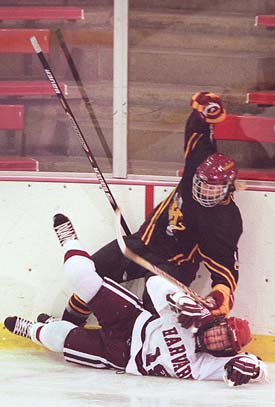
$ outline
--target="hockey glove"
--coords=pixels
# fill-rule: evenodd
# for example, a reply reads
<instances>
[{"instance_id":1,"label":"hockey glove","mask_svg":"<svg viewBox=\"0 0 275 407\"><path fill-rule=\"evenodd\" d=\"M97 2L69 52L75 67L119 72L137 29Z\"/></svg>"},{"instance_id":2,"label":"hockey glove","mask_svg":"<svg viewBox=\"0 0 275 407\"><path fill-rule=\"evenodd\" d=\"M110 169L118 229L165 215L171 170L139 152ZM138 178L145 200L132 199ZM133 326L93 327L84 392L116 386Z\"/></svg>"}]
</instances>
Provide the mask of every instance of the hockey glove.
<instances>
[{"instance_id":1,"label":"hockey glove","mask_svg":"<svg viewBox=\"0 0 275 407\"><path fill-rule=\"evenodd\" d=\"M224 367L226 372L224 376L224 381L231 387L240 385L248 383L250 379L255 379L259 376L260 372L260 362L255 355L249 354L239 354L227 362Z\"/></svg>"},{"instance_id":2,"label":"hockey glove","mask_svg":"<svg viewBox=\"0 0 275 407\"><path fill-rule=\"evenodd\" d=\"M213 93L209 92L199 92L194 94L191 100L191 105L193 109L198 111L202 120L208 123L218 123L224 121L226 117L226 112L224 108L221 100L218 96Z\"/></svg>"},{"instance_id":3,"label":"hockey glove","mask_svg":"<svg viewBox=\"0 0 275 407\"><path fill-rule=\"evenodd\" d=\"M227 315L232 308L234 303L234 296L229 287L226 286L222 284L217 284L219 285L214 286L212 291L211 292L206 298L207 301L212 305L211 309L212 315L216 316L223 315Z\"/></svg>"},{"instance_id":4,"label":"hockey glove","mask_svg":"<svg viewBox=\"0 0 275 407\"><path fill-rule=\"evenodd\" d=\"M187 295L181 292L177 292L174 294L168 294L166 298L172 310L178 314L178 321L182 327L188 329L194 326L194 331L201 326L208 322L213 318L211 312L206 308L202 305L198 303L191 298Z\"/></svg>"}]
</instances>

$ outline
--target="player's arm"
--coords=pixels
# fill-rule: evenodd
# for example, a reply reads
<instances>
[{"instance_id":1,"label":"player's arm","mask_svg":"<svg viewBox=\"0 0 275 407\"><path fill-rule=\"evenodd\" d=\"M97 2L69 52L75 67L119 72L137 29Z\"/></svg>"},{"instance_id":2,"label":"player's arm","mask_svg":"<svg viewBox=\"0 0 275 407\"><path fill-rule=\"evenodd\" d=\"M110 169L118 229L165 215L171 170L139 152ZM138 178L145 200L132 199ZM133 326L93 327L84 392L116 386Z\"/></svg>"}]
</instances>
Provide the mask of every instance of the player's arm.
<instances>
[{"instance_id":1,"label":"player's arm","mask_svg":"<svg viewBox=\"0 0 275 407\"><path fill-rule=\"evenodd\" d=\"M227 315L233 307L234 303L234 292L236 288L238 279L238 270L231 266L224 263L220 263L208 257L207 259L203 261L205 265L210 272L212 281L212 288L210 292L206 297L208 301L212 306L211 310L212 314L216 316L221 315Z\"/></svg>"},{"instance_id":2,"label":"player's arm","mask_svg":"<svg viewBox=\"0 0 275 407\"><path fill-rule=\"evenodd\" d=\"M185 167L184 171L192 177L198 165L202 162L210 155L217 152L215 143L212 138L212 128L214 124L223 121L226 117L226 113L221 100L217 95L209 92L200 92L193 95L191 102L192 111L187 121L185 131L184 157L185 161Z\"/></svg>"},{"instance_id":3,"label":"player's arm","mask_svg":"<svg viewBox=\"0 0 275 407\"><path fill-rule=\"evenodd\" d=\"M212 281L212 289L208 297L216 305L213 315L227 315L234 303L234 293L238 282L239 274L238 249L237 245L242 232L242 221L237 208L232 206L226 208L223 212L219 212L222 215L217 218L216 212L214 209L211 216L201 227L200 234L201 238L198 251L202 262L210 272ZM211 231L208 235L206 231Z\"/></svg>"},{"instance_id":4,"label":"player's arm","mask_svg":"<svg viewBox=\"0 0 275 407\"><path fill-rule=\"evenodd\" d=\"M191 297L180 291L175 292L166 295L166 300L172 310L177 314L177 318L180 325L186 329L192 328L193 332L196 332L201 326L210 322L214 318L211 312L205 307L201 304L192 299Z\"/></svg>"},{"instance_id":5,"label":"player's arm","mask_svg":"<svg viewBox=\"0 0 275 407\"><path fill-rule=\"evenodd\" d=\"M217 357L204 352L200 352L196 354L197 356L197 360L192 372L195 380L213 380L224 381L230 387L234 387L249 383L250 382L258 382L263 383L268 381L268 374L266 365L254 355L250 354L242 353L229 357Z\"/></svg>"},{"instance_id":6,"label":"player's arm","mask_svg":"<svg viewBox=\"0 0 275 407\"><path fill-rule=\"evenodd\" d=\"M216 316L221 315L227 315L233 307L234 303L234 293L237 285L238 279L238 273L237 252L235 252L235 257L232 252L232 256L225 261L221 261L217 260L217 257L212 257L203 255L203 263L209 271L211 275L212 283L212 288L210 292L206 297L212 306L211 310L212 314ZM235 258L234 262L231 260Z\"/></svg>"},{"instance_id":7,"label":"player's arm","mask_svg":"<svg viewBox=\"0 0 275 407\"><path fill-rule=\"evenodd\" d=\"M230 387L237 386L248 383L251 380L261 382L267 381L267 369L264 363L258 359L255 355L247 353L241 353L231 358L225 365L224 368L225 369L224 380Z\"/></svg>"},{"instance_id":8,"label":"player's arm","mask_svg":"<svg viewBox=\"0 0 275 407\"><path fill-rule=\"evenodd\" d=\"M154 307L157 312L160 313L168 306L166 298L168 294L173 293L176 291L178 291L178 287L174 285L160 276L152 276L147 280L146 285L146 287L149 295L152 301Z\"/></svg>"}]
</instances>

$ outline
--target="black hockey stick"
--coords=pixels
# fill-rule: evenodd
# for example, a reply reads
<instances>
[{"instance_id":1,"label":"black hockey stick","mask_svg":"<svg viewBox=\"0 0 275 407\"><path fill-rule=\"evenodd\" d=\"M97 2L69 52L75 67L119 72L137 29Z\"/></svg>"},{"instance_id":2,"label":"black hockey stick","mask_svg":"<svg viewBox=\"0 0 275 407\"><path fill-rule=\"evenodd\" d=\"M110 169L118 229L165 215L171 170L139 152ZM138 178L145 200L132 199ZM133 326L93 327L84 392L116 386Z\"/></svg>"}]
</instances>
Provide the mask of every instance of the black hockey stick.
<instances>
[{"instance_id":1,"label":"black hockey stick","mask_svg":"<svg viewBox=\"0 0 275 407\"><path fill-rule=\"evenodd\" d=\"M118 206L109 188L101 171L98 166L96 161L87 143L81 130L61 89L53 74L49 65L35 36L29 38L34 49L37 54L46 75L57 97L67 116L71 120L72 127L82 146L85 152L90 163L91 164L104 192L108 199L112 207L115 211ZM129 229L124 218L121 216L121 224L127 236L131 234Z\"/></svg>"},{"instance_id":2,"label":"black hockey stick","mask_svg":"<svg viewBox=\"0 0 275 407\"><path fill-rule=\"evenodd\" d=\"M106 141L102 130L100 126L91 103L87 93L81 80L79 73L69 50L67 46L63 34L59 28L55 30L56 37L62 50L64 54L74 79L77 85L83 101L84 101L85 106L88 113L95 129L95 130L103 148L107 158L108 158L110 163L112 158L112 153Z\"/></svg>"},{"instance_id":3,"label":"black hockey stick","mask_svg":"<svg viewBox=\"0 0 275 407\"><path fill-rule=\"evenodd\" d=\"M185 285L164 271L137 254L127 247L123 238L121 231L121 216L120 209L116 207L115 214L115 221L116 235L117 241L121 251L124 255L126 257L130 260L147 270L154 274L162 277L168 281L176 286L186 294L188 295L197 302L201 304L209 309L213 308L213 305L189 287Z\"/></svg>"}]
</instances>

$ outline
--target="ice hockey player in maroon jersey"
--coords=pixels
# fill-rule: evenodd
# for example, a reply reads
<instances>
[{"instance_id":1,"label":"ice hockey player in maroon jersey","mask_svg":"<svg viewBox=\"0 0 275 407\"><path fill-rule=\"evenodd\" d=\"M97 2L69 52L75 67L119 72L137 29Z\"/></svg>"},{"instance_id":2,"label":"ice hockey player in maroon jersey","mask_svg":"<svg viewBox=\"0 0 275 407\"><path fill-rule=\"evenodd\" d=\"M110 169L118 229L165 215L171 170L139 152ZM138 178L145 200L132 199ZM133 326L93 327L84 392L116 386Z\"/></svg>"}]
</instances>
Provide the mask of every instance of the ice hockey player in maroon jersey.
<instances>
[{"instance_id":1,"label":"ice hockey player in maroon jersey","mask_svg":"<svg viewBox=\"0 0 275 407\"><path fill-rule=\"evenodd\" d=\"M215 315L226 315L233 306L234 294L238 280L238 242L242 232L242 221L240 212L234 201L233 195L237 173L236 165L233 159L217 152L216 144L212 138L213 126L225 119L226 113L221 100L217 95L209 92L200 92L193 96L191 102L192 111L186 123L184 154L185 163L183 176L178 185L167 198L158 205L137 232L125 238L127 246L135 252L165 271L186 285L190 285L195 278L200 265L204 264L210 273L212 284L212 288L209 299L216 304ZM121 253L116 241L112 241L92 255L96 268L97 273L103 278L107 276L119 283L149 275L146 271L124 257ZM79 302L76 295L72 295L64 312L63 318L79 325L84 324L90 312L86 304ZM148 308L146 299L150 299L145 294L143 303Z\"/></svg>"},{"instance_id":2,"label":"ice hockey player in maroon jersey","mask_svg":"<svg viewBox=\"0 0 275 407\"><path fill-rule=\"evenodd\" d=\"M148 294L153 302L155 311L154 315L143 308L142 301L119 284L107 277L103 279L96 273L94 263L79 241L71 223L64 215L58 214L56 218L67 221L66 229L61 221L56 231L64 248L64 272L69 286L96 316L101 329L87 329L63 320L44 323L39 322L33 323L23 318L14 316L5 318L4 324L7 329L17 335L24 336L54 352L63 352L64 359L69 362L101 369L114 369L137 375L174 377L180 379L211 380L225 380L229 386L236 386L253 381L265 381L267 374L266 366L252 354L239 352L251 339L250 329L246 320L231 317L213 316L210 311L179 290L177 286L158 276L150 277L147 282Z\"/></svg>"}]
</instances>

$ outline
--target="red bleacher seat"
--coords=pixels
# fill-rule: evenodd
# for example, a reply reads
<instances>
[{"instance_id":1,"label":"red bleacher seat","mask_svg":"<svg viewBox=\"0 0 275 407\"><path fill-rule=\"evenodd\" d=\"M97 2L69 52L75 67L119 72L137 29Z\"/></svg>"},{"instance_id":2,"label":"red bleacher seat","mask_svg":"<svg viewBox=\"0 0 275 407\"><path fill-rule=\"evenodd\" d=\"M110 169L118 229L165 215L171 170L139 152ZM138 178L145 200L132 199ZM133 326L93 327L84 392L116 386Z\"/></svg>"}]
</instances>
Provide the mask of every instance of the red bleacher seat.
<instances>
[{"instance_id":1,"label":"red bleacher seat","mask_svg":"<svg viewBox=\"0 0 275 407\"><path fill-rule=\"evenodd\" d=\"M214 138L217 140L227 140L253 142L268 143L275 143L275 119L266 117L254 116L246 116L228 115L224 122L216 124L214 130ZM238 179L246 180L267 181L275 181L275 170L241 168L238 172ZM179 169L177 172L177 176L182 176L183 170Z\"/></svg>"},{"instance_id":2,"label":"red bleacher seat","mask_svg":"<svg viewBox=\"0 0 275 407\"><path fill-rule=\"evenodd\" d=\"M248 180L265 181L274 182L275 180L275 172L274 170L260 169L261 170L255 169L239 169L238 172L238 179L243 180Z\"/></svg>"},{"instance_id":3,"label":"red bleacher seat","mask_svg":"<svg viewBox=\"0 0 275 407\"><path fill-rule=\"evenodd\" d=\"M30 42L30 37L35 36L40 44L41 48L44 53L49 53L50 45L50 30L46 29L0 29L0 53L14 53L33 54L35 52ZM45 80L46 81L0 81L0 96L50 96L55 94L49 82ZM60 83L61 90L67 95L67 89L66 84Z\"/></svg>"},{"instance_id":4,"label":"red bleacher seat","mask_svg":"<svg viewBox=\"0 0 275 407\"><path fill-rule=\"evenodd\" d=\"M269 143L275 143L275 119L266 117L254 116L242 116L228 115L225 121L215 125L214 138L218 140L230 140L254 142ZM263 181L275 181L275 171L266 169L262 170L252 169L240 169L238 172L238 178L241 179Z\"/></svg>"},{"instance_id":5,"label":"red bleacher seat","mask_svg":"<svg viewBox=\"0 0 275 407\"><path fill-rule=\"evenodd\" d=\"M254 116L244 116L228 115L225 121L222 122L215 125L214 138L221 140L232 140L241 141L258 142L275 143L275 119L266 117Z\"/></svg>"},{"instance_id":6,"label":"red bleacher seat","mask_svg":"<svg viewBox=\"0 0 275 407\"><path fill-rule=\"evenodd\" d=\"M0 7L0 20L54 20L58 19L65 20L77 20L84 19L84 10L78 7L38 7L22 7Z\"/></svg>"},{"instance_id":7,"label":"red bleacher seat","mask_svg":"<svg viewBox=\"0 0 275 407\"><path fill-rule=\"evenodd\" d=\"M275 105L275 91L259 91L257 92L252 92L248 93L246 99L246 103L252 104L265 105Z\"/></svg>"},{"instance_id":8,"label":"red bleacher seat","mask_svg":"<svg viewBox=\"0 0 275 407\"><path fill-rule=\"evenodd\" d=\"M39 171L39 165L38 161L30 157L18 157L8 156L6 157L0 156L0 171Z\"/></svg>"},{"instance_id":9,"label":"red bleacher seat","mask_svg":"<svg viewBox=\"0 0 275 407\"><path fill-rule=\"evenodd\" d=\"M34 96L49 96L56 95L51 85L48 81L0 81L0 96L27 96L25 97ZM67 85L63 83L59 83L60 88L65 95L67 94Z\"/></svg>"},{"instance_id":10,"label":"red bleacher seat","mask_svg":"<svg viewBox=\"0 0 275 407\"><path fill-rule=\"evenodd\" d=\"M22 105L0 105L0 130L23 130L24 128L24 106Z\"/></svg>"},{"instance_id":11,"label":"red bleacher seat","mask_svg":"<svg viewBox=\"0 0 275 407\"><path fill-rule=\"evenodd\" d=\"M248 180L261 181L265 181L274 182L275 180L275 172L274 170L260 169L244 169L240 168L242 169L238 169L238 173L237 178L240 180ZM183 169L180 169L176 171L176 176L182 177L183 173Z\"/></svg>"},{"instance_id":12,"label":"red bleacher seat","mask_svg":"<svg viewBox=\"0 0 275 407\"><path fill-rule=\"evenodd\" d=\"M43 52L49 54L50 30L46 29L0 29L0 53L19 53L30 54L35 52L30 42L30 37L35 36L37 39Z\"/></svg>"},{"instance_id":13,"label":"red bleacher seat","mask_svg":"<svg viewBox=\"0 0 275 407\"><path fill-rule=\"evenodd\" d=\"M255 26L273 27L275 27L275 15L259 15L255 17Z\"/></svg>"}]
</instances>

